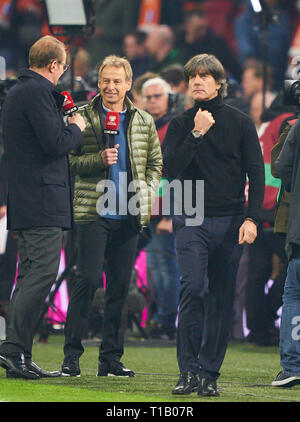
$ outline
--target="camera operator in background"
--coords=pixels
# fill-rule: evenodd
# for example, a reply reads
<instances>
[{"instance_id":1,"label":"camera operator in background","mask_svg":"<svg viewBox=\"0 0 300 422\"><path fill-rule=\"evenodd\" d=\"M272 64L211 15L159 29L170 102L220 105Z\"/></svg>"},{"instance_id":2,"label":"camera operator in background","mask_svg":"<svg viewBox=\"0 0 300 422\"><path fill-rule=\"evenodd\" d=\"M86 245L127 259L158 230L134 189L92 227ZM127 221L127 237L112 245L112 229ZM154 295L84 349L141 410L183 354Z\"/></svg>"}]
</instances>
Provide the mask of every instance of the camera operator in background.
<instances>
[{"instance_id":1,"label":"camera operator in background","mask_svg":"<svg viewBox=\"0 0 300 422\"><path fill-rule=\"evenodd\" d=\"M7 208L8 230L18 231L19 266L17 284L9 307L9 321L6 340L0 347L0 366L7 370L7 378L20 377L30 379L59 376L61 372L46 372L32 361L32 344L41 308L58 273L64 229L72 228L72 205L69 164L67 153L81 144L83 138L82 133L85 128L84 119L78 114L68 118L69 126L65 126L61 109L65 97L55 90L58 80L68 67L66 63L66 50L64 44L51 36L45 36L38 40L29 50L29 68L22 71L16 84L7 94L3 107L2 115L4 146L7 168L8 187Z\"/></svg>"},{"instance_id":2,"label":"camera operator in background","mask_svg":"<svg viewBox=\"0 0 300 422\"><path fill-rule=\"evenodd\" d=\"M280 363L282 369L272 383L273 386L282 387L290 387L296 384L300 384L300 352L299 333L300 311L300 278L299 274L300 264L300 171L299 163L300 157L300 123L298 118L289 131L278 158L274 164L274 169L281 179L285 190L290 193L290 202L288 224L286 240L286 248L287 256L289 261L284 289L280 331ZM285 89L285 100L290 100L299 107L300 92L299 88L300 84L299 81L291 82L286 80Z\"/></svg>"},{"instance_id":3,"label":"camera operator in background","mask_svg":"<svg viewBox=\"0 0 300 422\"><path fill-rule=\"evenodd\" d=\"M274 323L278 318L277 311L282 305L282 297L288 261L285 252L285 238L274 232L274 223L278 205L277 200L281 181L272 176L270 171L271 151L287 121L296 117L297 109L294 105L287 106L284 102L282 93L279 93L268 108L261 113L261 119L262 123L258 131L260 144L262 149L265 171L265 185L264 198L256 242L248 247L249 259L248 274L246 286L246 306L247 326L249 330L247 341L260 346L278 345L279 339L279 331ZM273 281L272 286L269 280Z\"/></svg>"}]
</instances>

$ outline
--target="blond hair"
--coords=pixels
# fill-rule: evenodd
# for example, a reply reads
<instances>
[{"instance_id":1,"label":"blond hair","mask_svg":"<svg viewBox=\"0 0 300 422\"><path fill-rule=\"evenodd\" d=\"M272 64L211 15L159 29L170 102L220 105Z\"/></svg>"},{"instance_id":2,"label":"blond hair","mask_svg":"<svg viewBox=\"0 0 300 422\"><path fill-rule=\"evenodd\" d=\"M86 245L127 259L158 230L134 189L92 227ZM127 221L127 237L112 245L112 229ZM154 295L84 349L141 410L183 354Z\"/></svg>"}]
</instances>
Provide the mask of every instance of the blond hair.
<instances>
[{"instance_id":1,"label":"blond hair","mask_svg":"<svg viewBox=\"0 0 300 422\"><path fill-rule=\"evenodd\" d=\"M106 57L105 57L100 66L98 74L98 78L100 79L104 67L109 66L116 67L118 68L123 67L125 72L127 82L132 80L132 76L133 74L131 66L129 62L126 58L122 58L118 56L114 55L110 55Z\"/></svg>"}]
</instances>

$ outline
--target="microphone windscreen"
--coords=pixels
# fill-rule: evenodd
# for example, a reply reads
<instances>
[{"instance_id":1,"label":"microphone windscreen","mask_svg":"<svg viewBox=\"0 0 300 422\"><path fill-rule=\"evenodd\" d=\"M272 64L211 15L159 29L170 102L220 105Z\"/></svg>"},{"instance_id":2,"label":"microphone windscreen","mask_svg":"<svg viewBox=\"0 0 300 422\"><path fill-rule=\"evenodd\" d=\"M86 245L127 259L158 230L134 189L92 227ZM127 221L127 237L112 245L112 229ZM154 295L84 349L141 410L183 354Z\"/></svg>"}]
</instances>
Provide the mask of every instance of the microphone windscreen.
<instances>
[{"instance_id":1,"label":"microphone windscreen","mask_svg":"<svg viewBox=\"0 0 300 422\"><path fill-rule=\"evenodd\" d=\"M65 98L64 102L62 108L63 106L64 115L67 116L72 116L72 114L78 110L78 107L74 105L74 102L69 92L67 91L60 92Z\"/></svg>"},{"instance_id":2,"label":"microphone windscreen","mask_svg":"<svg viewBox=\"0 0 300 422\"><path fill-rule=\"evenodd\" d=\"M111 131L118 131L119 123L119 112L109 111L106 116L105 125L105 129Z\"/></svg>"},{"instance_id":3,"label":"microphone windscreen","mask_svg":"<svg viewBox=\"0 0 300 422\"><path fill-rule=\"evenodd\" d=\"M65 91L61 92L61 96L62 94L65 98L63 105L63 107L64 111L68 110L74 107L74 103L72 98L69 92L67 91Z\"/></svg>"}]
</instances>

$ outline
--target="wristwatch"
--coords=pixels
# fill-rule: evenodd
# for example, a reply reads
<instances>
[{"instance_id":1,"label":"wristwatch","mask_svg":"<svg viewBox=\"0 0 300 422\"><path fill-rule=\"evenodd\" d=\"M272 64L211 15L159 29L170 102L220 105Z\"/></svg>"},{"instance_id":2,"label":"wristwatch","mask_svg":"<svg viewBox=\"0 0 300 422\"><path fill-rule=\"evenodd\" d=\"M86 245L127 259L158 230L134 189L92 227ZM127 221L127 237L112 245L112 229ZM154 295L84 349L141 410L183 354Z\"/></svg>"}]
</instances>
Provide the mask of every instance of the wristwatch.
<instances>
[{"instance_id":1,"label":"wristwatch","mask_svg":"<svg viewBox=\"0 0 300 422\"><path fill-rule=\"evenodd\" d=\"M203 133L202 135L201 131L195 129L194 128L191 132L194 137L194 138L198 139L203 137Z\"/></svg>"}]
</instances>

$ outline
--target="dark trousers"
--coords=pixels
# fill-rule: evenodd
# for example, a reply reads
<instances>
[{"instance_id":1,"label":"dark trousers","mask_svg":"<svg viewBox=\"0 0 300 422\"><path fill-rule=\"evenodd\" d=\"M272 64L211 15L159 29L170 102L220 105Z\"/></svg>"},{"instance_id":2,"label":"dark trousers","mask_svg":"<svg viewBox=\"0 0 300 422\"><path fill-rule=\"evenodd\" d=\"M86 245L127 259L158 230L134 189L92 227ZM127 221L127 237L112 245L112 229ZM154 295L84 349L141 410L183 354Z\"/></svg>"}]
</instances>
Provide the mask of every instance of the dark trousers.
<instances>
[{"instance_id":1,"label":"dark trousers","mask_svg":"<svg viewBox=\"0 0 300 422\"><path fill-rule=\"evenodd\" d=\"M239 215L224 217L205 217L201 226L193 227L185 226L185 217L174 217L174 224L177 253L181 276L181 283L177 339L177 356L180 372L191 371L205 377L217 378L226 352L231 319L235 287L235 280L242 249L238 244L238 233L244 217Z\"/></svg>"},{"instance_id":2,"label":"dark trousers","mask_svg":"<svg viewBox=\"0 0 300 422\"><path fill-rule=\"evenodd\" d=\"M251 245L249 245L249 256L248 279L246 289L246 304L247 326L253 335L265 341L266 336L270 336L270 330L274 329L274 321L278 318L277 313L278 309L282 306L282 299L286 277L288 261L285 252L285 235L274 233L272 228L265 230L260 226L258 232L257 240ZM269 290L265 295L265 285L271 277L272 271L272 261L274 253L280 258L281 266L272 286Z\"/></svg>"},{"instance_id":3,"label":"dark trousers","mask_svg":"<svg viewBox=\"0 0 300 422\"><path fill-rule=\"evenodd\" d=\"M61 228L53 227L40 227L19 231L18 234L18 249L19 255L18 276L16 286L9 307L9 319L6 337L6 341L0 346L0 353L9 354L24 353L26 359L31 359L32 347L33 340L41 310L45 300L57 276L61 253L63 233Z\"/></svg>"},{"instance_id":4,"label":"dark trousers","mask_svg":"<svg viewBox=\"0 0 300 422\"><path fill-rule=\"evenodd\" d=\"M9 231L7 237L6 249L4 254L0 256L0 302L9 302L10 300L11 292L14 284L16 272L17 258L17 239L14 233Z\"/></svg>"},{"instance_id":5,"label":"dark trousers","mask_svg":"<svg viewBox=\"0 0 300 422\"><path fill-rule=\"evenodd\" d=\"M65 330L65 342L64 351L66 359L76 356L81 356L84 350L81 341L87 327L90 307L94 292L99 286L105 260L106 286L102 340L99 352L99 361L109 362L120 359L123 354L124 335L120 335L120 330L122 314L127 298L129 285L136 254L137 240L137 232L128 220L119 220L100 218L96 222L77 225L77 268L68 308Z\"/></svg>"}]
</instances>

